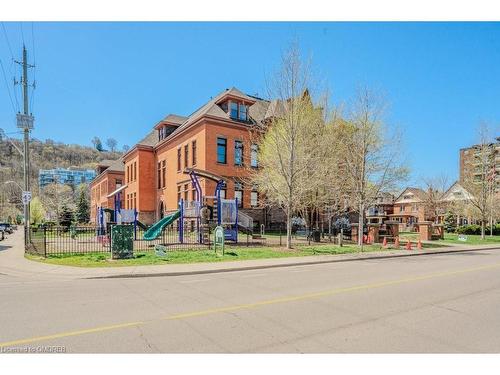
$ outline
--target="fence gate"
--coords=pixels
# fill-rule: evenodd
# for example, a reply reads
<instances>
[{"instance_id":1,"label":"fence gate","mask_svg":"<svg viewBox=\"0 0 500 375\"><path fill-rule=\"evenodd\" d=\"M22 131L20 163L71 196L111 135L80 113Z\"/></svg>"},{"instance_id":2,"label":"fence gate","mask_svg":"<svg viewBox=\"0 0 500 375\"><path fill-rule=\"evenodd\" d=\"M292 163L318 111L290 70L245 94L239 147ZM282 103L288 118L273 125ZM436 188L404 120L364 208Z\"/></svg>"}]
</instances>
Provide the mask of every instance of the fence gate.
<instances>
[{"instance_id":1,"label":"fence gate","mask_svg":"<svg viewBox=\"0 0 500 375\"><path fill-rule=\"evenodd\" d=\"M37 227L29 227L30 235L30 241L25 248L25 252L46 257L46 235L45 231L46 231L45 227L35 228ZM25 227L25 231L27 230Z\"/></svg>"}]
</instances>

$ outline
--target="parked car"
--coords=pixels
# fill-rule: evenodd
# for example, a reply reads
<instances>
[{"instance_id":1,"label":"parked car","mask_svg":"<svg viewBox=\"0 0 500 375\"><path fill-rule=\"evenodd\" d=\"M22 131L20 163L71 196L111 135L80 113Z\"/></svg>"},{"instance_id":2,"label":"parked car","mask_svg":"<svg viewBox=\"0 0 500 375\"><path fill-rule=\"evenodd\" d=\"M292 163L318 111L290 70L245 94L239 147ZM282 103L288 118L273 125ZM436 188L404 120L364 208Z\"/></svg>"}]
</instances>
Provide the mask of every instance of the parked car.
<instances>
[{"instance_id":1,"label":"parked car","mask_svg":"<svg viewBox=\"0 0 500 375\"><path fill-rule=\"evenodd\" d=\"M0 226L0 241L3 240L4 240L5 236L4 231Z\"/></svg>"},{"instance_id":2,"label":"parked car","mask_svg":"<svg viewBox=\"0 0 500 375\"><path fill-rule=\"evenodd\" d=\"M0 222L0 229L3 228L3 231L9 234L12 234L14 230L11 224L2 222L1 224Z\"/></svg>"}]
</instances>

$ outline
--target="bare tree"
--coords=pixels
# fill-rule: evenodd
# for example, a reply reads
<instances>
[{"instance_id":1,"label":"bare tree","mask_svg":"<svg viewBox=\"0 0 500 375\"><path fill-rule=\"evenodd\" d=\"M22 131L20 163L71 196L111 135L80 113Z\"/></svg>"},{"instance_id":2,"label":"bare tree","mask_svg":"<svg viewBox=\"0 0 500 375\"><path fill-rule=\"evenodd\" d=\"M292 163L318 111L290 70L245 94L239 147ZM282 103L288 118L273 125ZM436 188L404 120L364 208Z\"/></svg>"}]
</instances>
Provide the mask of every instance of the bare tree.
<instances>
[{"instance_id":1,"label":"bare tree","mask_svg":"<svg viewBox=\"0 0 500 375\"><path fill-rule=\"evenodd\" d=\"M478 129L478 143L472 147L472 154L467 163L464 173L463 186L470 194L469 204L474 208L475 215L481 223L481 239L485 239L485 227L493 210L495 189L495 164L496 148L491 135L490 130L487 124L481 124Z\"/></svg>"},{"instance_id":2,"label":"bare tree","mask_svg":"<svg viewBox=\"0 0 500 375\"><path fill-rule=\"evenodd\" d=\"M63 206L67 206L74 207L74 202L73 191L71 187L67 185L57 183L53 183L48 185L42 190L40 198L47 212L52 219L58 220Z\"/></svg>"},{"instance_id":3,"label":"bare tree","mask_svg":"<svg viewBox=\"0 0 500 375\"><path fill-rule=\"evenodd\" d=\"M399 133L390 131L383 121L383 115L385 106L382 100L371 91L367 89L362 89L358 93L353 102L345 121L341 122L342 136L342 165L343 171L346 175L350 193L350 200L358 212L359 223L358 232L358 245L363 247L363 229L366 208L373 204L381 191L394 191L396 186L406 179L408 171L402 164Z\"/></svg>"},{"instance_id":4,"label":"bare tree","mask_svg":"<svg viewBox=\"0 0 500 375\"><path fill-rule=\"evenodd\" d=\"M442 199L444 194L449 186L449 180L447 176L443 174L435 177L427 178L423 178L426 188L425 190L426 192L425 198L423 203L426 219L436 222L440 215L444 215L445 205Z\"/></svg>"},{"instance_id":5,"label":"bare tree","mask_svg":"<svg viewBox=\"0 0 500 375\"><path fill-rule=\"evenodd\" d=\"M252 180L265 195L267 202L275 206L282 207L286 213L287 229L286 247L291 249L292 219L293 214L304 208L304 202L317 190L316 185L321 168L314 168L315 165L319 165L321 153L314 150L320 135L318 131L324 123L322 113L314 104L308 89L311 83L309 65L301 60L298 47L294 44L282 57L281 68L269 84L270 109L272 113L270 120L265 129L257 133L259 137L259 168L256 173L252 173Z\"/></svg>"},{"instance_id":6,"label":"bare tree","mask_svg":"<svg viewBox=\"0 0 500 375\"><path fill-rule=\"evenodd\" d=\"M106 141L106 145L110 148L111 152L114 152L116 150L117 142L114 138L108 138Z\"/></svg>"}]
</instances>

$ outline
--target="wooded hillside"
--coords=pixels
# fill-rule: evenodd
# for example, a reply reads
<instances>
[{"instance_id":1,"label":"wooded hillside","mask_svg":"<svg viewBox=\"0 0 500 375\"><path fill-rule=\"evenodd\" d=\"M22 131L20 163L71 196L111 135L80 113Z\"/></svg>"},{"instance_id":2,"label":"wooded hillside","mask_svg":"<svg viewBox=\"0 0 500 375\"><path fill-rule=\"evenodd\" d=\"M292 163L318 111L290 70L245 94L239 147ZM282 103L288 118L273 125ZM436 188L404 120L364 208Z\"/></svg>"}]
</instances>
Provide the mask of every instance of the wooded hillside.
<instances>
[{"instance_id":1,"label":"wooded hillside","mask_svg":"<svg viewBox=\"0 0 500 375\"><path fill-rule=\"evenodd\" d=\"M99 161L106 159L116 159L121 156L121 152L98 151L97 149L90 147L78 145L69 145L51 140L41 141L33 138L30 143L30 176L31 188L33 195L37 195L39 191L38 186L38 174L40 169L66 168L70 167L94 169ZM12 144L6 139L0 139L0 219L7 213L2 211L10 211L16 208L11 205L17 206L18 210L23 208L20 204L20 189L13 184L5 184L5 181L14 181L23 187L23 158ZM22 140L18 139L10 139L21 150L23 149Z\"/></svg>"}]
</instances>

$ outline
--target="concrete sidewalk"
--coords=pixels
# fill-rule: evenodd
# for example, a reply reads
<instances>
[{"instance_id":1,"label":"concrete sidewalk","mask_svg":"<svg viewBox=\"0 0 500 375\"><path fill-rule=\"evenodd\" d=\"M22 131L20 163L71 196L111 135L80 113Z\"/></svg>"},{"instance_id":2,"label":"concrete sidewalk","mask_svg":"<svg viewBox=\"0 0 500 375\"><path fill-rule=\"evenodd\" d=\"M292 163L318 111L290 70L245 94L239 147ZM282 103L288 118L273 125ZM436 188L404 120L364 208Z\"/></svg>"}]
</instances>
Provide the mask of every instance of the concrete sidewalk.
<instances>
[{"instance_id":1,"label":"concrete sidewalk","mask_svg":"<svg viewBox=\"0 0 500 375\"><path fill-rule=\"evenodd\" d=\"M228 272L258 269L299 266L327 263L342 262L369 259L376 259L462 252L495 249L500 249L500 245L456 246L422 250L388 250L373 252L336 255L325 255L253 260L187 264L148 265L134 266L85 268L48 264L29 260L24 257L23 234L22 228L0 243L0 276L5 275L16 277L35 279L70 279L93 278L117 278L167 276L174 276Z\"/></svg>"}]
</instances>

